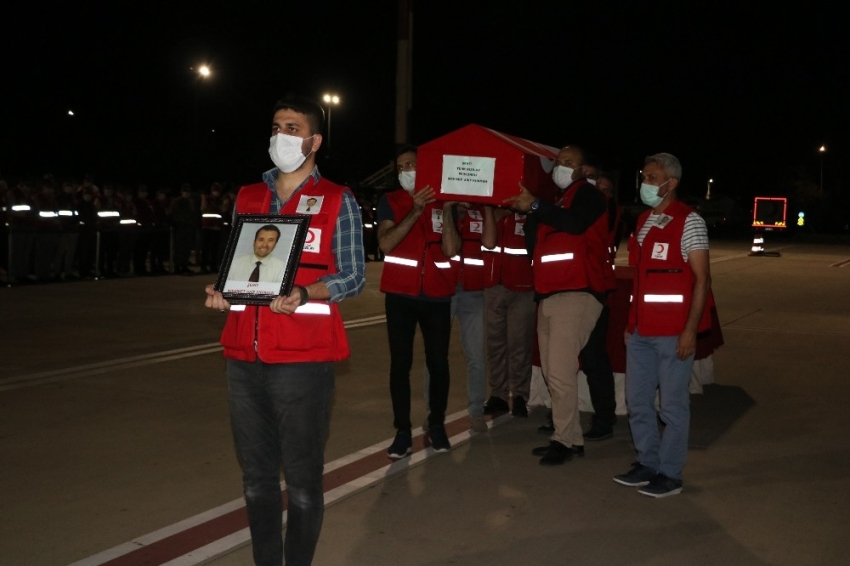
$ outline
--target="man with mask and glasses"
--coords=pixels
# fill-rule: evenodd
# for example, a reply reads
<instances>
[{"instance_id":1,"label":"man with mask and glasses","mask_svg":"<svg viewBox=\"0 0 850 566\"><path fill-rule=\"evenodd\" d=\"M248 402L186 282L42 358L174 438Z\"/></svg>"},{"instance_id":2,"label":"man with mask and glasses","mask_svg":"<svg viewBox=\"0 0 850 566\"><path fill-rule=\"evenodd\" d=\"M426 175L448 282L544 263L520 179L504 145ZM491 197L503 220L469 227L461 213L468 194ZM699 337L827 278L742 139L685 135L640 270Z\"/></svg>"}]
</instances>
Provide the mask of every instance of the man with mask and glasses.
<instances>
[{"instance_id":1,"label":"man with mask and glasses","mask_svg":"<svg viewBox=\"0 0 850 566\"><path fill-rule=\"evenodd\" d=\"M541 457L539 463L546 466L562 465L574 456L584 456L584 444L578 406L578 388L579 354L587 343L603 308L607 291L616 287L607 249L607 231L608 223L606 202L603 194L585 179L586 153L577 146L566 146L558 153L552 179L562 191L553 204L537 198L520 183L520 194L505 200L505 204L529 215L525 228L526 246L533 255L533 279L538 306L537 331L542 370L551 394L554 431L548 445L535 448L531 454Z\"/></svg>"},{"instance_id":2,"label":"man with mask and glasses","mask_svg":"<svg viewBox=\"0 0 850 566\"><path fill-rule=\"evenodd\" d=\"M682 473L687 453L690 411L689 385L697 342L697 333L712 327L708 303L711 285L707 228L702 218L677 198L682 172L680 161L669 153L658 153L647 158L642 171L641 200L652 209L641 215L629 240L629 263L636 268L628 326L624 337L627 349L626 394L630 425L638 458L630 471L614 477L614 481L626 486L639 487L640 493L657 499L682 492ZM656 411L656 389L660 395L660 412ZM658 416L664 424L663 434L659 432Z\"/></svg>"},{"instance_id":3,"label":"man with mask and glasses","mask_svg":"<svg viewBox=\"0 0 850 566\"><path fill-rule=\"evenodd\" d=\"M236 202L236 214L293 214L313 198L322 205L311 207L310 229L314 243L303 250L291 295L275 297L268 306L232 306L211 286L207 287L206 307L229 312L221 339L227 364L227 374L234 441L243 472L243 485L256 565L311 564L323 521L323 453L334 386L333 363L349 357L349 347L337 302L360 293L365 285L361 219L355 196L348 188L332 183L319 174L314 157L321 145L324 111L314 100L288 95L274 106L269 153L275 167L263 174L263 182L240 188ZM282 538L281 467L284 474L288 498L286 538Z\"/></svg>"}]
</instances>

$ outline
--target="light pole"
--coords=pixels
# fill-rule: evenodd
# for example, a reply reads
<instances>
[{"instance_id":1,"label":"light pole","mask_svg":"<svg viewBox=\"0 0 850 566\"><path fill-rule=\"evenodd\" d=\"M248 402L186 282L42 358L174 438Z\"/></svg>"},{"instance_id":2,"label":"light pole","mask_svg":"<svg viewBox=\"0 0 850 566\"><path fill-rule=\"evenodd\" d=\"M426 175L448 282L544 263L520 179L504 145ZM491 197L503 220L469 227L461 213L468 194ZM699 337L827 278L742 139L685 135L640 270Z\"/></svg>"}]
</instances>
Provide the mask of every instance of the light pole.
<instances>
[{"instance_id":1,"label":"light pole","mask_svg":"<svg viewBox=\"0 0 850 566\"><path fill-rule=\"evenodd\" d=\"M331 151L331 123L332 107L340 104L340 99L339 95L326 93L322 96L324 101L327 105L328 109L327 132L328 130L328 155Z\"/></svg>"},{"instance_id":2,"label":"light pole","mask_svg":"<svg viewBox=\"0 0 850 566\"><path fill-rule=\"evenodd\" d=\"M821 199L823 196L823 165L824 155L826 151L825 145L823 145L819 148L820 158L820 193Z\"/></svg>"},{"instance_id":3,"label":"light pole","mask_svg":"<svg viewBox=\"0 0 850 566\"><path fill-rule=\"evenodd\" d=\"M196 68L191 66L189 70L197 74L196 78L198 83L208 79L212 76L212 70L207 64L202 64ZM194 125L193 126L195 139L197 139L199 103L200 88L196 83L195 92Z\"/></svg>"},{"instance_id":4,"label":"light pole","mask_svg":"<svg viewBox=\"0 0 850 566\"><path fill-rule=\"evenodd\" d=\"M710 200L711 196L711 186L714 180L710 178L708 181L707 186L707 192L705 198L706 201Z\"/></svg>"}]
</instances>

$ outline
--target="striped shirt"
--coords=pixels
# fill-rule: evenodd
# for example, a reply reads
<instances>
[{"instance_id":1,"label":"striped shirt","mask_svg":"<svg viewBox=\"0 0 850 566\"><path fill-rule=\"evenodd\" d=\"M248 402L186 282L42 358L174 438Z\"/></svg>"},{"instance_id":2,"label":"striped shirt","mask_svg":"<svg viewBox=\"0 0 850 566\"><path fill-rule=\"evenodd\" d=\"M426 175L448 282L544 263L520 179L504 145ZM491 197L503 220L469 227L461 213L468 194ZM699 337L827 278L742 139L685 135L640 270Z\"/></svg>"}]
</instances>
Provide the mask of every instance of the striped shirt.
<instances>
[{"instance_id":1,"label":"striped shirt","mask_svg":"<svg viewBox=\"0 0 850 566\"><path fill-rule=\"evenodd\" d=\"M342 204L335 226L333 248L337 273L324 276L319 279L327 286L330 296L329 302L341 302L344 298L359 295L365 284L365 264L362 237L362 219L359 207L353 194L349 189L342 193ZM278 168L273 168L263 174L263 180L272 192L269 214L278 215L285 202L281 201L275 189L275 180L278 174ZM288 200L292 199L299 192L311 177L317 184L321 176L316 166L311 173L293 193Z\"/></svg>"},{"instance_id":2,"label":"striped shirt","mask_svg":"<svg viewBox=\"0 0 850 566\"><path fill-rule=\"evenodd\" d=\"M688 261L688 253L697 250L709 250L709 243L706 225L704 219L695 212L691 212L686 218L681 241L681 248L683 260ZM638 244L642 244L645 237L650 229L663 214L650 213L649 217L640 230L637 235Z\"/></svg>"}]
</instances>

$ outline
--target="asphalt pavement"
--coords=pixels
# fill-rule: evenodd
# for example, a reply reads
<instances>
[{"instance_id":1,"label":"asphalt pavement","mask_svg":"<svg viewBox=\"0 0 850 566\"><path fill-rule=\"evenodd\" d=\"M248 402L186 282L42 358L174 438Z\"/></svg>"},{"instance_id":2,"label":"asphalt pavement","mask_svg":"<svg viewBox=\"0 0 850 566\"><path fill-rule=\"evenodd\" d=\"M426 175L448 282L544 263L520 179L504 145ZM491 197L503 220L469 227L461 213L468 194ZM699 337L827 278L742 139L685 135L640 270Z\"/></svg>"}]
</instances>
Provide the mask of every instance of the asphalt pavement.
<instances>
[{"instance_id":1,"label":"asphalt pavement","mask_svg":"<svg viewBox=\"0 0 850 566\"><path fill-rule=\"evenodd\" d=\"M454 328L451 355L452 383L449 405L453 450L435 455L418 440L415 456L393 464L382 454L393 434L388 384L388 354L379 281L381 263L368 263L365 293L341 304L354 354L337 367L337 387L326 454L326 514L315 565L465 565L502 564L755 565L846 564L850 555L850 410L850 244L811 244L788 239L770 245L780 257L750 257L748 241L715 241L711 252L713 285L726 344L714 354L715 383L692 397L691 439L683 494L656 501L612 481L612 475L627 471L634 457L626 418L616 426L614 438L586 445L586 456L555 468L540 467L529 450L548 441L535 430L545 419L545 408L535 408L527 419L499 416L486 434L469 434L465 413L464 361ZM2 362L0 382L0 565L183 564L247 565L252 563L241 504L241 482L229 428L224 364L217 342L224 315L203 309L203 288L213 275L132 278L0 288ZM426 416L420 373L413 370L414 424ZM417 345L415 368L424 366L421 347Z\"/></svg>"}]
</instances>

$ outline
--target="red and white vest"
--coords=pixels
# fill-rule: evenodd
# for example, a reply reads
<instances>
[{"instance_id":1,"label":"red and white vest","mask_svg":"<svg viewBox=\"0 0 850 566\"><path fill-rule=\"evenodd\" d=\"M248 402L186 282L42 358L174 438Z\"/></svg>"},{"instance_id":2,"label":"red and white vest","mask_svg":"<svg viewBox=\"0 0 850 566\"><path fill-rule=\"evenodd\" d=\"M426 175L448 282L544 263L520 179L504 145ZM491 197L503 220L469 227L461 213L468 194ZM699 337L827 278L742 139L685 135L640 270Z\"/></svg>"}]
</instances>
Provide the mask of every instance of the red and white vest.
<instances>
[{"instance_id":1,"label":"red and white vest","mask_svg":"<svg viewBox=\"0 0 850 566\"><path fill-rule=\"evenodd\" d=\"M548 294L563 291L586 289L599 293L616 288L616 282L608 251L608 216L607 210L582 234L569 234L542 223L538 224L537 240L535 244L533 270L535 291L542 294ZM561 198L555 204L563 208L569 208L579 188L584 185L589 185L585 179L579 179L571 184Z\"/></svg>"},{"instance_id":2,"label":"red and white vest","mask_svg":"<svg viewBox=\"0 0 850 566\"><path fill-rule=\"evenodd\" d=\"M481 240L484 222L483 215L483 207L473 205L458 218L458 230L461 240L461 250L459 254L451 258L453 266L457 271L457 276L464 291L479 291L484 289L486 276L484 255Z\"/></svg>"},{"instance_id":3,"label":"red and white vest","mask_svg":"<svg viewBox=\"0 0 850 566\"><path fill-rule=\"evenodd\" d=\"M421 294L431 298L439 298L453 296L457 282L457 271L452 267L450 259L443 253L441 246L443 220L441 203L431 203L425 207L419 218L408 234L395 248L385 255L380 287L381 292L407 295L417 297ZM393 212L394 221L397 225L409 212L413 206L413 199L405 190L399 189L387 194L386 198Z\"/></svg>"},{"instance_id":4,"label":"red and white vest","mask_svg":"<svg viewBox=\"0 0 850 566\"><path fill-rule=\"evenodd\" d=\"M524 292L533 291L534 285L531 261L525 245L525 223L527 216L512 212L499 220L496 225L497 235L497 245L493 250L484 249L485 277L485 287L490 287L500 284L510 291L517 292Z\"/></svg>"},{"instance_id":5,"label":"red and white vest","mask_svg":"<svg viewBox=\"0 0 850 566\"><path fill-rule=\"evenodd\" d=\"M258 357L265 363L332 362L349 358L350 351L338 305L324 300L310 300L290 315L275 314L266 306L247 306L244 311L230 311L221 338L225 357L250 362ZM306 286L316 282L321 276L337 273L333 248L334 232L341 208L343 192L348 189L321 178L317 184L312 177L281 209L280 214L295 214L299 203L313 196L321 202L320 212L310 215L309 233L302 252L295 277L295 284ZM272 193L265 182L241 187L236 202L237 214L268 214Z\"/></svg>"},{"instance_id":6,"label":"red and white vest","mask_svg":"<svg viewBox=\"0 0 850 566\"><path fill-rule=\"evenodd\" d=\"M637 223L635 232L629 237L629 263L636 267L628 326L629 333L637 329L642 336L677 336L683 331L690 311L695 278L688 262L682 258L681 242L686 218L693 210L679 200L665 207L662 218L668 219L662 227L655 225L650 228L642 243L638 244L636 235L649 217L651 210L642 214ZM698 331L708 330L711 326L708 300L698 327Z\"/></svg>"}]
</instances>

